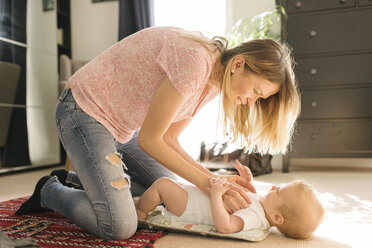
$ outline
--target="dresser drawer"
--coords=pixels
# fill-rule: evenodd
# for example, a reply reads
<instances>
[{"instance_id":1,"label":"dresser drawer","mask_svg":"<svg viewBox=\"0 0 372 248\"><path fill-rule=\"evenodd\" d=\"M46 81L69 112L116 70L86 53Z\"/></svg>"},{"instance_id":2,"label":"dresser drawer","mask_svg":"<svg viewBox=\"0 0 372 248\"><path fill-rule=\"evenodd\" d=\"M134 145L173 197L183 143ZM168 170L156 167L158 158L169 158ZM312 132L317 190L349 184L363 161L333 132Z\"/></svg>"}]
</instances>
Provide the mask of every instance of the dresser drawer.
<instances>
[{"instance_id":1,"label":"dresser drawer","mask_svg":"<svg viewBox=\"0 0 372 248\"><path fill-rule=\"evenodd\" d=\"M323 86L354 84L359 84L372 83L372 52L371 54L353 55L310 58L304 58L296 60L295 74L299 82L302 87Z\"/></svg>"},{"instance_id":2,"label":"dresser drawer","mask_svg":"<svg viewBox=\"0 0 372 248\"><path fill-rule=\"evenodd\" d=\"M370 87L337 89L321 89L323 90L316 89L312 90L308 89L304 90L302 96L302 110L300 118L303 119L318 119L341 118L363 118L372 117L372 84Z\"/></svg>"},{"instance_id":3,"label":"dresser drawer","mask_svg":"<svg viewBox=\"0 0 372 248\"><path fill-rule=\"evenodd\" d=\"M372 49L372 9L360 8L354 11L348 11L332 13L322 13L303 15L289 16L287 24L287 41L292 47L295 55L304 54L324 53L346 51L356 51Z\"/></svg>"},{"instance_id":4,"label":"dresser drawer","mask_svg":"<svg viewBox=\"0 0 372 248\"><path fill-rule=\"evenodd\" d=\"M359 6L365 6L372 5L372 0L359 0Z\"/></svg>"},{"instance_id":5,"label":"dresser drawer","mask_svg":"<svg viewBox=\"0 0 372 248\"><path fill-rule=\"evenodd\" d=\"M355 0L288 0L287 3L287 12L290 13L302 12L311 11L323 10L332 9L344 8L353 7L355 6Z\"/></svg>"},{"instance_id":6,"label":"dresser drawer","mask_svg":"<svg viewBox=\"0 0 372 248\"><path fill-rule=\"evenodd\" d=\"M333 153L331 152L339 153L344 152L348 153L353 152L372 152L372 119L367 120L349 121L333 121L325 122L327 121L314 122L310 121L302 122L297 125L297 134L294 138L293 148L294 152L305 152L310 153L314 152L323 153Z\"/></svg>"}]
</instances>

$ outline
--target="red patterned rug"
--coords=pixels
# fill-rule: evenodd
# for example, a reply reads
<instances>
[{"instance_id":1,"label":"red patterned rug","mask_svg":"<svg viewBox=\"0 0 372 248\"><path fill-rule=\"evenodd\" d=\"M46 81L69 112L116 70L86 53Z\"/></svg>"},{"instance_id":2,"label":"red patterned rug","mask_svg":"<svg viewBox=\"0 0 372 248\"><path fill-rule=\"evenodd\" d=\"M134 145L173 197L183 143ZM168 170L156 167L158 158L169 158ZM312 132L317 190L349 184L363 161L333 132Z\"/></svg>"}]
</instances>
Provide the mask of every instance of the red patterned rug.
<instances>
[{"instance_id":1,"label":"red patterned rug","mask_svg":"<svg viewBox=\"0 0 372 248\"><path fill-rule=\"evenodd\" d=\"M27 198L25 197L0 203L0 228L2 232L8 235L10 239L21 239L29 237L35 239L40 247L55 248L62 248L89 247L122 248L124 247L129 248L140 247L153 248L156 240L165 234L165 232L144 229L138 230L131 239L123 240L107 240L101 239L85 231L74 224L68 219L55 212L49 212L41 214L37 214L21 216L14 215L14 213Z\"/></svg>"}]
</instances>

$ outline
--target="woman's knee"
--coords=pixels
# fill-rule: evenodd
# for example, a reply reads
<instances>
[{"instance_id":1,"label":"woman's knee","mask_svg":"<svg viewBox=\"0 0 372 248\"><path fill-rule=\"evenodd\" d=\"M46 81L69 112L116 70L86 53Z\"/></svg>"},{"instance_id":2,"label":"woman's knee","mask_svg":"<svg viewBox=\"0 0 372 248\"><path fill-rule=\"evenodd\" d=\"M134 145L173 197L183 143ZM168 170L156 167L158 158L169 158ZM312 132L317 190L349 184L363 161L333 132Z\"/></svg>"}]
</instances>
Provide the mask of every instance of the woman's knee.
<instances>
[{"instance_id":1,"label":"woman's knee","mask_svg":"<svg viewBox=\"0 0 372 248\"><path fill-rule=\"evenodd\" d=\"M121 240L127 239L133 236L137 229L138 219L137 221L137 216L136 214L132 214L128 216L125 216L125 218L119 218L112 221L111 225L106 225L102 226L101 230L103 235L99 235L106 239Z\"/></svg>"},{"instance_id":2,"label":"woman's knee","mask_svg":"<svg viewBox=\"0 0 372 248\"><path fill-rule=\"evenodd\" d=\"M122 239L126 239L132 236L135 232L137 228L137 223L138 223L136 211L129 188L130 187L120 188L115 190L109 199L104 208L97 209L101 214L97 215L99 222L99 228L106 238L118 240ZM102 215L102 211L104 212Z\"/></svg>"},{"instance_id":3,"label":"woman's knee","mask_svg":"<svg viewBox=\"0 0 372 248\"><path fill-rule=\"evenodd\" d=\"M136 217L134 218L130 218L133 220L127 221L119 228L113 234L113 235L112 239L119 240L127 239L133 236L137 229L138 220L136 215L132 215Z\"/></svg>"}]
</instances>

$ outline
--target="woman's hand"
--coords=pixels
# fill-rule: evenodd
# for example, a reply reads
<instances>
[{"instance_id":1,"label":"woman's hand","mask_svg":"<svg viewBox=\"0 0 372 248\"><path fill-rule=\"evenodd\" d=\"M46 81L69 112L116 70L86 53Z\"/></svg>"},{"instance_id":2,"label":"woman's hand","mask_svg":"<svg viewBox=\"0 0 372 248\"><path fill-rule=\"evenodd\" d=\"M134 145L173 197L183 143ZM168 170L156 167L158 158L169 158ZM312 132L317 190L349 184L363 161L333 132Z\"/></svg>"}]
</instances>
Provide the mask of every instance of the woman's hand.
<instances>
[{"instance_id":1,"label":"woman's hand","mask_svg":"<svg viewBox=\"0 0 372 248\"><path fill-rule=\"evenodd\" d=\"M248 207L251 201L246 193L248 190L256 194L256 190L252 184L253 178L252 174L249 168L243 165L236 159L234 166L238 171L240 175L230 176L226 176L222 177L232 184L234 186L223 195L224 202L226 210L230 213L232 213L240 209Z\"/></svg>"},{"instance_id":2,"label":"woman's hand","mask_svg":"<svg viewBox=\"0 0 372 248\"><path fill-rule=\"evenodd\" d=\"M226 177L216 177L210 179L209 190L210 196L217 197L221 197L222 199L223 205L226 210L230 214L239 209L248 207L250 200L245 191L238 188L228 181Z\"/></svg>"}]
</instances>

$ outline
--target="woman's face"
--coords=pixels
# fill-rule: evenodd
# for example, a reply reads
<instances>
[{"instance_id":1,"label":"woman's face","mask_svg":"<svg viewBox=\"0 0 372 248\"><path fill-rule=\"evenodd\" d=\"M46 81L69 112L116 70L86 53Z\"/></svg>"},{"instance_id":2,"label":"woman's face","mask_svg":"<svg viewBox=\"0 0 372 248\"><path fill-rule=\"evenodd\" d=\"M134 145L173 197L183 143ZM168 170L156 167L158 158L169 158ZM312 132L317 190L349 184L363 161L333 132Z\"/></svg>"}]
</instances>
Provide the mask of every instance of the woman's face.
<instances>
[{"instance_id":1,"label":"woman's face","mask_svg":"<svg viewBox=\"0 0 372 248\"><path fill-rule=\"evenodd\" d=\"M236 57L233 62L232 67L233 72L231 76L231 82L232 86L234 103L237 105L242 104L246 104L250 107L256 102L259 97L265 99L278 92L279 90L279 85L273 83L266 79L259 76L248 71L244 70L245 60L241 57Z\"/></svg>"}]
</instances>

